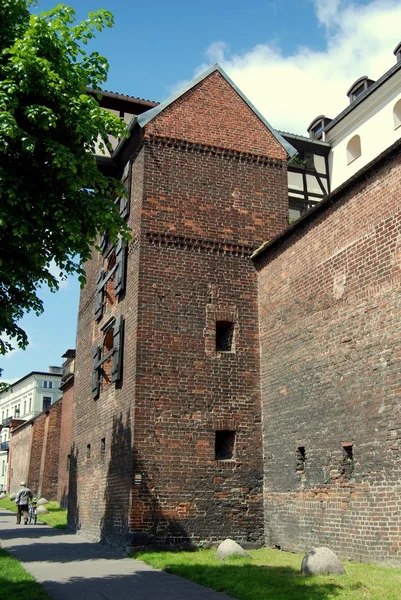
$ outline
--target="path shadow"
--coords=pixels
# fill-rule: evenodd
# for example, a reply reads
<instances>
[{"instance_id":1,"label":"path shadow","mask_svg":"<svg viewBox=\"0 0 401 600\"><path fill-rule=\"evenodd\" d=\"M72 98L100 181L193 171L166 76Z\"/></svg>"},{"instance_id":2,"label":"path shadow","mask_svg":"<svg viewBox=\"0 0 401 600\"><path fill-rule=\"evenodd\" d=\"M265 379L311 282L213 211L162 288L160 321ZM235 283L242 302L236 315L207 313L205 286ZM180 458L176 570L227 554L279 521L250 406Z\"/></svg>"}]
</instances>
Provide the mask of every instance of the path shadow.
<instances>
[{"instance_id":1,"label":"path shadow","mask_svg":"<svg viewBox=\"0 0 401 600\"><path fill-rule=\"evenodd\" d=\"M125 557L124 553L120 550L92 542L75 542L67 538L60 537L56 542L52 540L47 543L45 539L39 543L17 544L13 545L9 544L4 548L21 561L25 563L36 562L44 562L71 563L92 560L117 560Z\"/></svg>"}]
</instances>

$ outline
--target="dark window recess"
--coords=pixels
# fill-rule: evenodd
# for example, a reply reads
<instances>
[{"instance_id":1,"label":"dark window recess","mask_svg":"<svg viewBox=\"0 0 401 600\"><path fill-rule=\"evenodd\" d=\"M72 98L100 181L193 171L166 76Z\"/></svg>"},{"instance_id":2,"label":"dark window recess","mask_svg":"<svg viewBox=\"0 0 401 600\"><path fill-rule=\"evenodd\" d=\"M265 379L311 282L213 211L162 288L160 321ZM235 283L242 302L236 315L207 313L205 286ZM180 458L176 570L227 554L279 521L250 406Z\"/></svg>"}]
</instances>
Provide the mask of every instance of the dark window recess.
<instances>
[{"instance_id":1,"label":"dark window recess","mask_svg":"<svg viewBox=\"0 0 401 600\"><path fill-rule=\"evenodd\" d=\"M89 444L88 443L86 453L86 457L89 459L91 456L91 445Z\"/></svg>"},{"instance_id":2,"label":"dark window recess","mask_svg":"<svg viewBox=\"0 0 401 600\"><path fill-rule=\"evenodd\" d=\"M100 392L102 380L105 388L111 383L115 383L121 379L122 371L122 359L124 328L124 321L121 315L116 318L113 327L109 328L105 333L103 346L97 345L93 347L92 352L93 367L92 376L92 395L94 399L98 398Z\"/></svg>"},{"instance_id":3,"label":"dark window recess","mask_svg":"<svg viewBox=\"0 0 401 600\"><path fill-rule=\"evenodd\" d=\"M299 474L303 474L305 470L306 456L306 454L305 447L298 447L296 453L296 458L297 462L296 471Z\"/></svg>"},{"instance_id":4,"label":"dark window recess","mask_svg":"<svg viewBox=\"0 0 401 600\"><path fill-rule=\"evenodd\" d=\"M216 351L225 352L230 352L233 350L234 332L234 323L225 321L216 321Z\"/></svg>"},{"instance_id":5,"label":"dark window recess","mask_svg":"<svg viewBox=\"0 0 401 600\"><path fill-rule=\"evenodd\" d=\"M51 405L51 397L43 397L43 406L42 410L45 411L49 409Z\"/></svg>"},{"instance_id":6,"label":"dark window recess","mask_svg":"<svg viewBox=\"0 0 401 600\"><path fill-rule=\"evenodd\" d=\"M318 201L314 202L296 198L289 196L289 220L291 224L293 222L308 212L312 208L318 204Z\"/></svg>"},{"instance_id":7,"label":"dark window recess","mask_svg":"<svg viewBox=\"0 0 401 600\"><path fill-rule=\"evenodd\" d=\"M101 457L104 457L105 455L106 446L106 442L105 438L102 438L100 444L100 453Z\"/></svg>"},{"instance_id":8,"label":"dark window recess","mask_svg":"<svg viewBox=\"0 0 401 600\"><path fill-rule=\"evenodd\" d=\"M343 478L347 480L351 479L354 474L354 466L353 447L352 445L343 446L343 457L340 470L340 474Z\"/></svg>"},{"instance_id":9,"label":"dark window recess","mask_svg":"<svg viewBox=\"0 0 401 600\"><path fill-rule=\"evenodd\" d=\"M222 431L215 431L215 460L225 460L232 459L234 454L235 440L235 431Z\"/></svg>"},{"instance_id":10,"label":"dark window recess","mask_svg":"<svg viewBox=\"0 0 401 600\"><path fill-rule=\"evenodd\" d=\"M100 320L103 315L105 304L105 295L116 297L120 295L124 290L125 286L126 262L127 246L119 235L114 251L109 257L107 263L107 270L100 269L98 273L97 284L97 291L95 301L95 319Z\"/></svg>"}]
</instances>

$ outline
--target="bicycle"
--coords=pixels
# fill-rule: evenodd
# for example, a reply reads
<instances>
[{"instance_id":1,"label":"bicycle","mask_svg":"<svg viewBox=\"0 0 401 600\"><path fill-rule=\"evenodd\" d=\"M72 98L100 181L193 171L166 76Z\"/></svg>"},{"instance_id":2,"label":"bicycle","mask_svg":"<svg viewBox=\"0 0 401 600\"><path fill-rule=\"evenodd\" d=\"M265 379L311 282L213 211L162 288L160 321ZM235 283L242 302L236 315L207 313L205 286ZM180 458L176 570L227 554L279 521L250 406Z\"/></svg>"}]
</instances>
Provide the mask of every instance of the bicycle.
<instances>
[{"instance_id":1,"label":"bicycle","mask_svg":"<svg viewBox=\"0 0 401 600\"><path fill-rule=\"evenodd\" d=\"M33 499L28 509L29 524L34 524L34 526L37 522L37 504L36 499Z\"/></svg>"}]
</instances>

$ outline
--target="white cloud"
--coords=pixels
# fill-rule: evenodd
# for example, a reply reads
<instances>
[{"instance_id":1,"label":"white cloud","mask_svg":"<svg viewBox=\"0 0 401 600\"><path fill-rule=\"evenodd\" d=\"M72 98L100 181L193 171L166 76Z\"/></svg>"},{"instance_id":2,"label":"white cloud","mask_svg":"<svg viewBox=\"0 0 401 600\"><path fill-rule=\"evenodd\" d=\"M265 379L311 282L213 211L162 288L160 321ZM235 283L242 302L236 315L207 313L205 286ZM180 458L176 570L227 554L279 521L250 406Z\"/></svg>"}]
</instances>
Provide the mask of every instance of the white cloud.
<instances>
[{"instance_id":1,"label":"white cloud","mask_svg":"<svg viewBox=\"0 0 401 600\"><path fill-rule=\"evenodd\" d=\"M218 62L248 98L275 128L306 135L306 128L315 117L321 114L333 118L348 105L346 92L355 80L364 75L376 80L396 62L392 51L401 39L401 3L397 0L376 0L363 4L352 3L348 0L314 0L317 22L326 29L326 47L321 51L316 51L305 45L291 55L286 55L275 43L261 44L242 54L232 54L224 41L216 41L206 50L207 64L200 65L194 75L200 74L210 63Z\"/></svg>"},{"instance_id":2,"label":"white cloud","mask_svg":"<svg viewBox=\"0 0 401 600\"><path fill-rule=\"evenodd\" d=\"M59 288L62 289L68 287L69 283L68 277L58 268L54 261L55 260L52 260L49 266L49 272L57 279L59 284Z\"/></svg>"},{"instance_id":3,"label":"white cloud","mask_svg":"<svg viewBox=\"0 0 401 600\"><path fill-rule=\"evenodd\" d=\"M2 338L4 342L10 343L13 347L13 349L2 356L2 360L9 360L14 358L16 354L17 354L23 351L22 349L18 347L18 343L16 339L15 338L11 338L7 335L3 335ZM28 344L30 348L34 347L36 345L34 345L32 337L27 333L28 337Z\"/></svg>"}]
</instances>

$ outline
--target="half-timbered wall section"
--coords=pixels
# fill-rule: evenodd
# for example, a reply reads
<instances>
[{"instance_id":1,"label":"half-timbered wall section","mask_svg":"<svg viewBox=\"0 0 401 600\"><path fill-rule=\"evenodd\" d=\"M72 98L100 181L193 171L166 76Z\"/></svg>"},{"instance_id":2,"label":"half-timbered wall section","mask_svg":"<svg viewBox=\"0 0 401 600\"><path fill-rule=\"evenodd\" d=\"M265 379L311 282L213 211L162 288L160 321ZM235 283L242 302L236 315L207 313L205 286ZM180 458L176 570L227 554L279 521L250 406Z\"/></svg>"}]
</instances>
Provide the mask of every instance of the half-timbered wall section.
<instances>
[{"instance_id":1,"label":"half-timbered wall section","mask_svg":"<svg viewBox=\"0 0 401 600\"><path fill-rule=\"evenodd\" d=\"M288 181L289 215L290 222L294 221L304 214L324 198L330 191L330 184L328 162L328 156L330 149L330 145L326 143L315 140L313 141L298 135L283 133L283 137L296 149L298 153L288 164Z\"/></svg>"}]
</instances>

